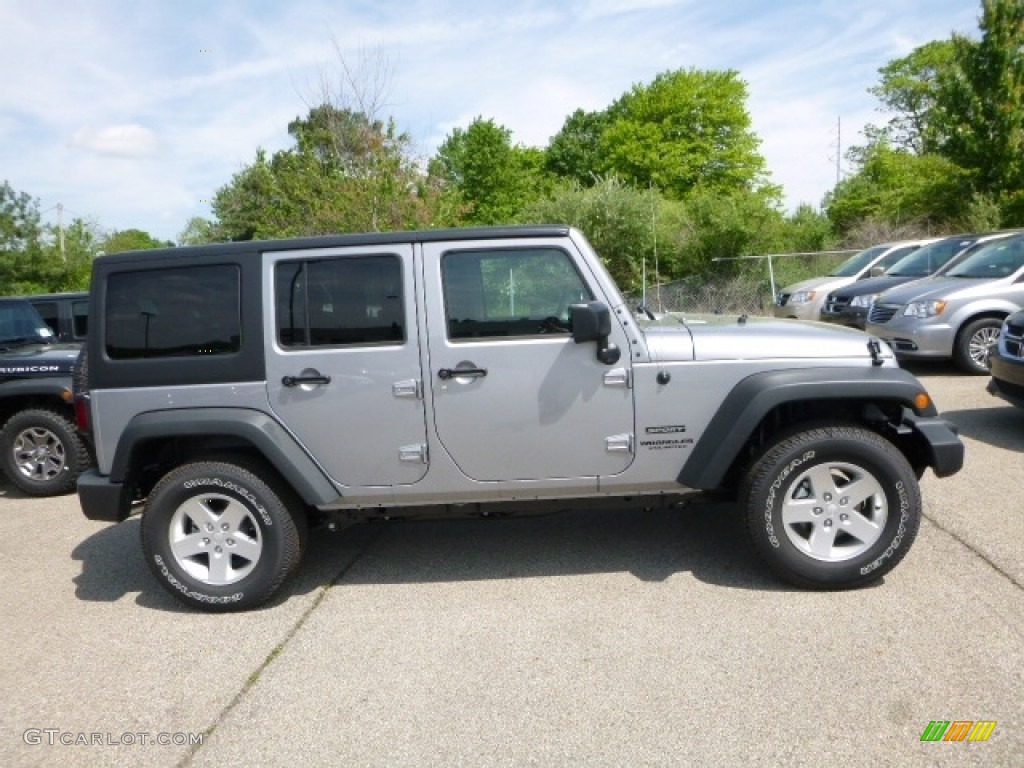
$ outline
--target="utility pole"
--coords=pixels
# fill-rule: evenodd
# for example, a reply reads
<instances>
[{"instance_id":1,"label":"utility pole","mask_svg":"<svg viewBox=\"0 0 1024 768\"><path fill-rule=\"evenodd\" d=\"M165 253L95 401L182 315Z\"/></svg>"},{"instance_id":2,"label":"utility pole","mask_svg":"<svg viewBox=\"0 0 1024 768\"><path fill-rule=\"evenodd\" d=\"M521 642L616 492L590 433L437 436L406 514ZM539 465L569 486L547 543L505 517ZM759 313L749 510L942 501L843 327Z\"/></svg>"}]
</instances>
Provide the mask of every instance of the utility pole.
<instances>
[{"instance_id":1,"label":"utility pole","mask_svg":"<svg viewBox=\"0 0 1024 768\"><path fill-rule=\"evenodd\" d=\"M59 247L62 260L66 262L64 229L63 222L63 207L62 203L57 203L58 221Z\"/></svg>"},{"instance_id":2,"label":"utility pole","mask_svg":"<svg viewBox=\"0 0 1024 768\"><path fill-rule=\"evenodd\" d=\"M837 135L836 158L836 186L838 186L840 182L841 139L841 116L837 116Z\"/></svg>"}]
</instances>

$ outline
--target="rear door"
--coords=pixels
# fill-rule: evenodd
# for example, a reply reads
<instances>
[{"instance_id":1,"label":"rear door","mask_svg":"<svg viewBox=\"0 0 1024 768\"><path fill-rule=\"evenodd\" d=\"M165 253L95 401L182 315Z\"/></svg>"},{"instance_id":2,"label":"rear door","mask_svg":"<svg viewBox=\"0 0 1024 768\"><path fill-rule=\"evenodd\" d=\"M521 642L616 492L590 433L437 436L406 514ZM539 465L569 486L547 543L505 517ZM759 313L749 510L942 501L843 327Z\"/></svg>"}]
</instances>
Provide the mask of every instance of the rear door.
<instances>
[{"instance_id":1,"label":"rear door","mask_svg":"<svg viewBox=\"0 0 1024 768\"><path fill-rule=\"evenodd\" d=\"M391 486L417 483L427 472L426 432L421 369L418 352L415 283L411 245L342 248L300 253L265 254L264 295L274 297L273 311L269 314L266 347L268 397L273 410L337 483L350 486Z\"/></svg>"}]
</instances>

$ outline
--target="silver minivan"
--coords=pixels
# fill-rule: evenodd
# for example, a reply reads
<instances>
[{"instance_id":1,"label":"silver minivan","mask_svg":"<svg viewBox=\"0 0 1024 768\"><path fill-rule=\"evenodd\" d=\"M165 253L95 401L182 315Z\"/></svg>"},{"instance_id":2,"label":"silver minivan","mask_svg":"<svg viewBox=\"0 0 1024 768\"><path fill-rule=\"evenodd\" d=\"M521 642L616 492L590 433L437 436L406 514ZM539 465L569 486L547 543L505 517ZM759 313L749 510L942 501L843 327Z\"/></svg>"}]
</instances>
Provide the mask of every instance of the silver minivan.
<instances>
[{"instance_id":1,"label":"silver minivan","mask_svg":"<svg viewBox=\"0 0 1024 768\"><path fill-rule=\"evenodd\" d=\"M866 331L888 342L899 359L952 359L965 372L981 375L989 375L988 358L1006 316L1024 306L1024 235L1017 235L983 247L939 277L910 283L882 293L870 309Z\"/></svg>"}]
</instances>

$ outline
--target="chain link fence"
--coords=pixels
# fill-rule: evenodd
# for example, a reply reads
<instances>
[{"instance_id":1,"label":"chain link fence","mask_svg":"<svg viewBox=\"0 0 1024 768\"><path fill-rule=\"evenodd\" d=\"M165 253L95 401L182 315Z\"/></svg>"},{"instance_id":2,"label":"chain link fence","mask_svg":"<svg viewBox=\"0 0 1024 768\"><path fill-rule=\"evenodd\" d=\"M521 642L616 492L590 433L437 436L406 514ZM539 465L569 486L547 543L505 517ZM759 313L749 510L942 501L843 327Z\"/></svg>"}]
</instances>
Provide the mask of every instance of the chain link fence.
<instances>
[{"instance_id":1,"label":"chain link fence","mask_svg":"<svg viewBox=\"0 0 1024 768\"><path fill-rule=\"evenodd\" d=\"M655 312L669 312L727 314L771 315L776 293L786 286L809 278L828 275L857 250L845 250L810 253L776 254L716 260L717 270L713 273L650 286L645 292L627 294L627 298L632 305L643 303Z\"/></svg>"}]
</instances>

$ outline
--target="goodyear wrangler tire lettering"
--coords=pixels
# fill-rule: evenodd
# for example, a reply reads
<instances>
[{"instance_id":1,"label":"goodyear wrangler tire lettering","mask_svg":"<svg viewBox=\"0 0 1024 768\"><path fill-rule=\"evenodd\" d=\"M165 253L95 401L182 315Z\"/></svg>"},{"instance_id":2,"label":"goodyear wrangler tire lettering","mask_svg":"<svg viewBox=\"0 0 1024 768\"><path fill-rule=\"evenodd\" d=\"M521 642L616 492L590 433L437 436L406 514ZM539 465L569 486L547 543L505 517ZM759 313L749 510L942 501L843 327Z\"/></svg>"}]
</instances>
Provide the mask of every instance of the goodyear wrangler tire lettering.
<instances>
[{"instance_id":1,"label":"goodyear wrangler tire lettering","mask_svg":"<svg viewBox=\"0 0 1024 768\"><path fill-rule=\"evenodd\" d=\"M857 587L883 576L904 557L918 531L921 514L921 497L914 472L898 449L878 434L853 424L806 426L783 435L765 449L748 470L741 488L741 501L747 505L749 535L756 550L772 571L788 582L805 588L838 589Z\"/></svg>"},{"instance_id":2,"label":"goodyear wrangler tire lettering","mask_svg":"<svg viewBox=\"0 0 1024 768\"><path fill-rule=\"evenodd\" d=\"M290 492L271 478L261 477L243 463L209 461L183 465L166 474L150 492L142 519L141 536L147 563L161 585L175 598L191 606L211 611L228 611L254 607L269 599L299 564L306 519Z\"/></svg>"}]
</instances>

